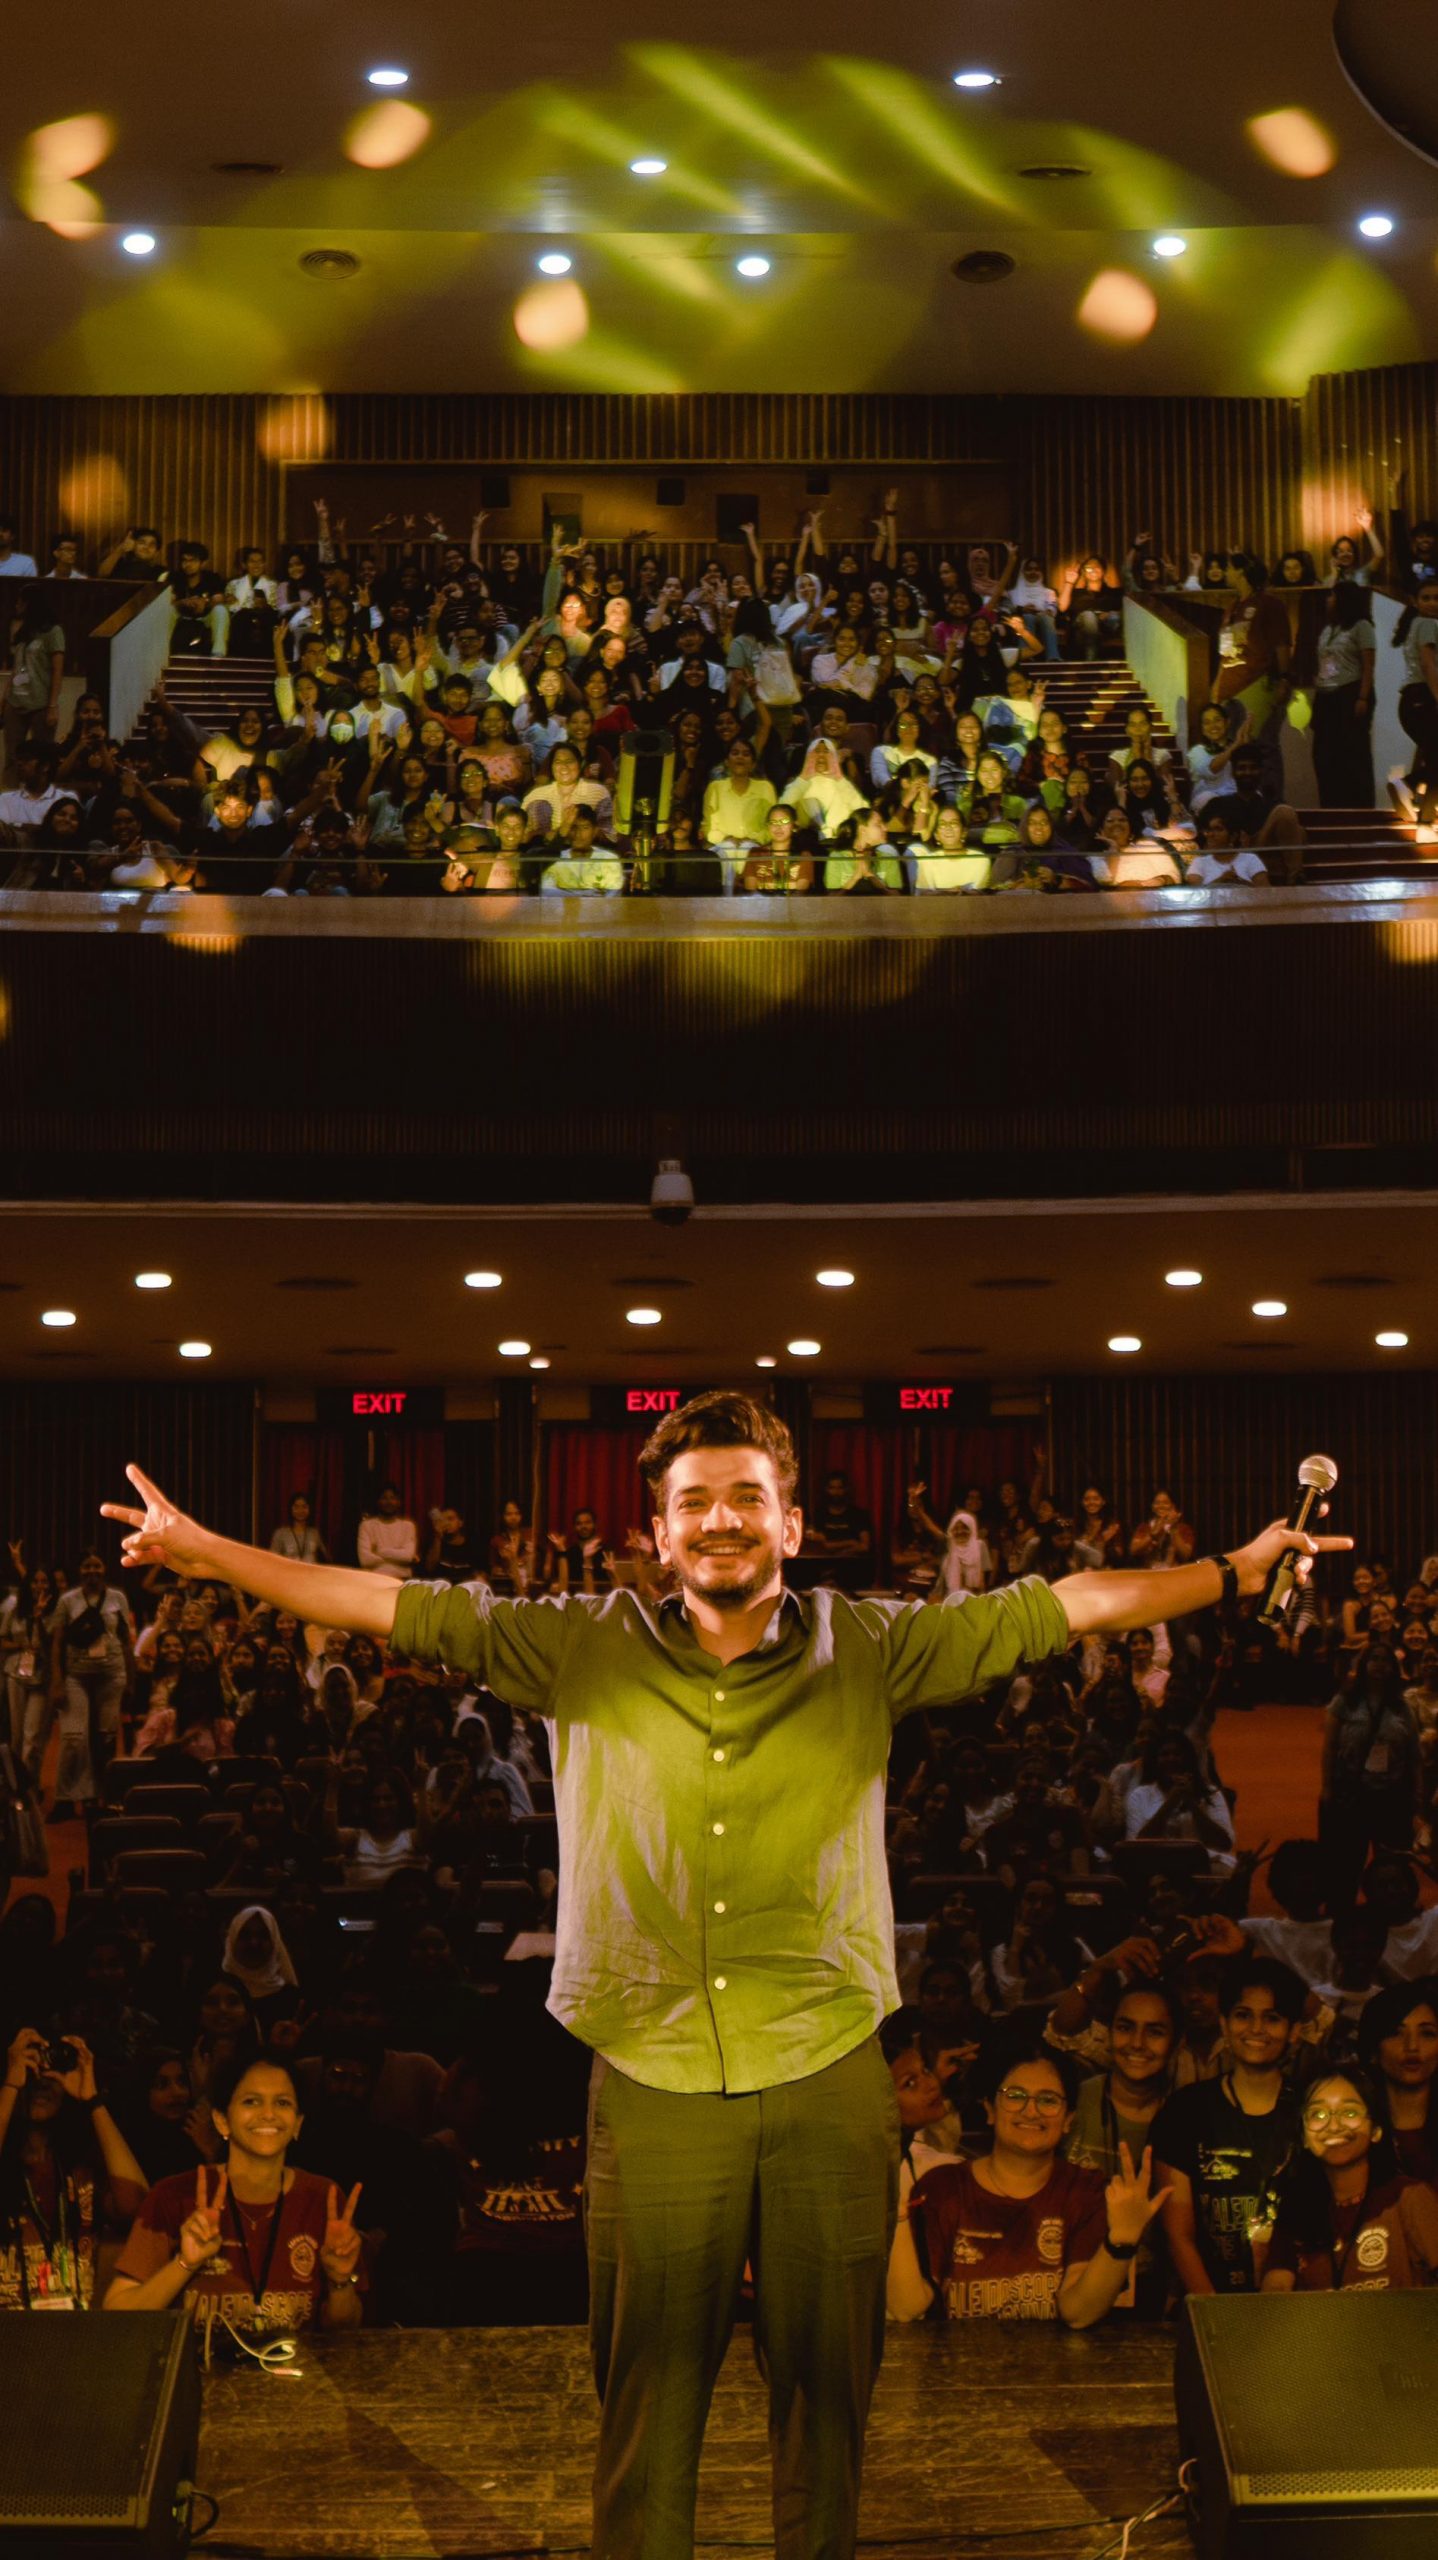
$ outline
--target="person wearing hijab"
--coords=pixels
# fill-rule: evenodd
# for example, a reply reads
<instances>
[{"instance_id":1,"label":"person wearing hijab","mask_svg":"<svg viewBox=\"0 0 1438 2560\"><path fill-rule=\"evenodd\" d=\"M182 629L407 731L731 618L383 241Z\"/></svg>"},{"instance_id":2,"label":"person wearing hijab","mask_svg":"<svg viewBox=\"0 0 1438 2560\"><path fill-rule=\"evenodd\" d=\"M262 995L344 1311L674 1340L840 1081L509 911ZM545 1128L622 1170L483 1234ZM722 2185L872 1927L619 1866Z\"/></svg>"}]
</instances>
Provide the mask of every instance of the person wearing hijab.
<instances>
[{"instance_id":1,"label":"person wearing hijab","mask_svg":"<svg viewBox=\"0 0 1438 2560\"><path fill-rule=\"evenodd\" d=\"M456 1734L472 1764L474 1790L487 1783L502 1785L510 1799L514 1818L533 1812L533 1803L526 1780L518 1767L496 1751L488 1718L480 1709L461 1709L456 1721Z\"/></svg>"},{"instance_id":2,"label":"person wearing hijab","mask_svg":"<svg viewBox=\"0 0 1438 2560\"><path fill-rule=\"evenodd\" d=\"M291 2013L297 2002L297 1976L280 1930L271 1912L262 1904L250 1904L234 1915L228 1930L221 1965L222 1973L237 1981L248 1996L262 2032L267 2035L277 2018Z\"/></svg>"},{"instance_id":3,"label":"person wearing hijab","mask_svg":"<svg viewBox=\"0 0 1438 2560\"><path fill-rule=\"evenodd\" d=\"M837 750L828 739L820 737L812 743L806 753L801 771L786 787L780 798L796 809L800 823L817 827L826 839L831 839L844 820L869 806L863 795L844 775Z\"/></svg>"},{"instance_id":4,"label":"person wearing hijab","mask_svg":"<svg viewBox=\"0 0 1438 2560\"><path fill-rule=\"evenodd\" d=\"M982 1592L992 1576L992 1560L987 1547L980 1535L974 1514L962 1508L956 1508L947 1520L946 1547L940 1578L945 1592L965 1591Z\"/></svg>"}]
</instances>

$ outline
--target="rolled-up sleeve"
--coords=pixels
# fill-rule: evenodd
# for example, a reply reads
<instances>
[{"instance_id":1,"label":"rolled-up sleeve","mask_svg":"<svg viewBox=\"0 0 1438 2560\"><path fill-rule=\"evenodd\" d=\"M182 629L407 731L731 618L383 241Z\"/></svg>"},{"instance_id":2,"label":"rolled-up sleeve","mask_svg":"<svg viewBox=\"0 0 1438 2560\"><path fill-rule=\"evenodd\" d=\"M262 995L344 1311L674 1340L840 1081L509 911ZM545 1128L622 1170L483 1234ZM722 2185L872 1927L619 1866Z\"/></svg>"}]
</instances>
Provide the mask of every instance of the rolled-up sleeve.
<instances>
[{"instance_id":1,"label":"rolled-up sleeve","mask_svg":"<svg viewBox=\"0 0 1438 2560\"><path fill-rule=\"evenodd\" d=\"M1072 1638L1066 1614L1047 1582L1033 1575L989 1595L955 1594L938 1606L915 1602L900 1609L890 1621L886 1639L887 1688L893 1720L911 1712L960 1701L1015 1673L1022 1663L1037 1661L1066 1650Z\"/></svg>"},{"instance_id":2,"label":"rolled-up sleeve","mask_svg":"<svg viewBox=\"0 0 1438 2560\"><path fill-rule=\"evenodd\" d=\"M423 1662L437 1662L462 1671L515 1707L543 1714L555 1713L554 1693L574 1623L574 1603L559 1597L519 1601L495 1597L487 1586L473 1588L410 1580L399 1592L392 1637L393 1649Z\"/></svg>"}]
</instances>

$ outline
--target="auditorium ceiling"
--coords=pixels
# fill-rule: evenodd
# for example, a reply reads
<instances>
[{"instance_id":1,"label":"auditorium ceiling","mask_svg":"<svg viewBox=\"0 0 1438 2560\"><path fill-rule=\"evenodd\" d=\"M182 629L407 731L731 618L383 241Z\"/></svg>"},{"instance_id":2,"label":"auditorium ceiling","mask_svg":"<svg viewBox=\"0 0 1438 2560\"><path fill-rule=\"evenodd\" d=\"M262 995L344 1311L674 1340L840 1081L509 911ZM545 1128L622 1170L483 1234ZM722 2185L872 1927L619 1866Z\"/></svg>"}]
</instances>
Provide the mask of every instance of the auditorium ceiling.
<instances>
[{"instance_id":1,"label":"auditorium ceiling","mask_svg":"<svg viewBox=\"0 0 1438 2560\"><path fill-rule=\"evenodd\" d=\"M219 1378L341 1386L478 1385L531 1369L549 1397L597 1383L695 1383L754 1375L761 1357L782 1374L849 1389L866 1379L1031 1383L1056 1375L1420 1371L1438 1366L1432 1281L1438 1221L1431 1195L1349 1198L935 1204L906 1211L705 1209L671 1229L636 1211L321 1211L248 1205L8 1209L0 1260L0 1377L31 1380ZM135 1274L167 1272L169 1288L139 1289ZM208 1343L209 1358L182 1357L181 1342ZM819 1272L851 1274L849 1286L821 1284ZM1110 1338L1137 1338L1138 1350L1111 1351Z\"/></svg>"},{"instance_id":2,"label":"auditorium ceiling","mask_svg":"<svg viewBox=\"0 0 1438 2560\"><path fill-rule=\"evenodd\" d=\"M713 14L659 0L555 0L532 13L267 0L151 0L143 11L73 0L62 14L10 12L0 118L10 197L0 226L1 388L20 393L265 390L940 390L1299 394L1311 375L1438 354L1438 212L1419 113L1402 141L1359 96L1356 78L1400 115L1417 97L1405 68L1433 57L1431 0L1344 0L1346 72L1326 0L1033 0L894 12L853 0L812 7L740 0ZM961 282L954 267L977 258L992 281ZM989 88L956 87L960 71L996 73ZM408 73L402 88L368 84L385 67ZM543 255L571 259L567 274L540 275ZM1394 227L1375 239L1357 225L1377 213ZM138 230L155 241L147 256L121 247Z\"/></svg>"}]
</instances>

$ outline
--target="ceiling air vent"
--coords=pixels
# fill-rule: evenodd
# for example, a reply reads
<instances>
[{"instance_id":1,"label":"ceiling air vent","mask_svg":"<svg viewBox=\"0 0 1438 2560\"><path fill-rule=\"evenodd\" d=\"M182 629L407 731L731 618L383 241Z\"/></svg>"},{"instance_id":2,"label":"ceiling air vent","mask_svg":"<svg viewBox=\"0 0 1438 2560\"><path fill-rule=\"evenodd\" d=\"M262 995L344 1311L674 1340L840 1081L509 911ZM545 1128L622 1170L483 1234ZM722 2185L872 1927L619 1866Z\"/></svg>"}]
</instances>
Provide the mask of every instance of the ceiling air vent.
<instances>
[{"instance_id":1,"label":"ceiling air vent","mask_svg":"<svg viewBox=\"0 0 1438 2560\"><path fill-rule=\"evenodd\" d=\"M1357 1292L1394 1286L1392 1275L1366 1272L1340 1273L1318 1275L1313 1285L1331 1290Z\"/></svg>"},{"instance_id":2,"label":"ceiling air vent","mask_svg":"<svg viewBox=\"0 0 1438 2560\"><path fill-rule=\"evenodd\" d=\"M1051 162L1031 164L1020 168L1016 174L1028 180L1044 182L1055 182L1085 179L1093 174L1091 167L1074 163Z\"/></svg>"},{"instance_id":3,"label":"ceiling air vent","mask_svg":"<svg viewBox=\"0 0 1438 2560\"><path fill-rule=\"evenodd\" d=\"M273 1285L278 1289L294 1292L313 1293L330 1293L351 1290L358 1285L352 1278L323 1275L297 1275L277 1279Z\"/></svg>"},{"instance_id":4,"label":"ceiling air vent","mask_svg":"<svg viewBox=\"0 0 1438 2560\"><path fill-rule=\"evenodd\" d=\"M303 254L298 262L302 270L313 277L338 281L348 279L359 271L361 262L352 252L338 248L318 248Z\"/></svg>"},{"instance_id":5,"label":"ceiling air vent","mask_svg":"<svg viewBox=\"0 0 1438 2560\"><path fill-rule=\"evenodd\" d=\"M213 173L221 175L267 177L281 174L283 163L265 160L235 159L231 160L219 160L210 164Z\"/></svg>"},{"instance_id":6,"label":"ceiling air vent","mask_svg":"<svg viewBox=\"0 0 1438 2560\"><path fill-rule=\"evenodd\" d=\"M977 1278L970 1284L977 1290L1000 1293L1014 1293L1043 1290L1055 1285L1052 1278L1045 1276L1018 1274L1003 1274Z\"/></svg>"},{"instance_id":7,"label":"ceiling air vent","mask_svg":"<svg viewBox=\"0 0 1438 2560\"><path fill-rule=\"evenodd\" d=\"M1015 260L1009 254L996 250L973 251L954 262L951 271L959 281L972 285L993 284L1007 279L1015 270Z\"/></svg>"}]
</instances>

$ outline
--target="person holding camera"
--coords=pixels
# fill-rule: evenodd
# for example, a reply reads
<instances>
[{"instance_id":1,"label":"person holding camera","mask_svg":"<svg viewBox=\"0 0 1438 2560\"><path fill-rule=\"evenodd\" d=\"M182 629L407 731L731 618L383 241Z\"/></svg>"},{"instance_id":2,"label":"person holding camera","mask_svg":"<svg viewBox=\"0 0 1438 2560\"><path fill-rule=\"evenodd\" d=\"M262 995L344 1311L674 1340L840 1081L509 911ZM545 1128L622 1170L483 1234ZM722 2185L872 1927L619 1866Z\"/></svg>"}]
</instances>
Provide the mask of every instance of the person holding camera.
<instances>
[{"instance_id":1,"label":"person holding camera","mask_svg":"<svg viewBox=\"0 0 1438 2560\"><path fill-rule=\"evenodd\" d=\"M22 2026L8 2048L0 2097L0 2310L86 2310L92 2305L96 2246L104 2219L126 2220L139 2210L148 2189L143 2170L97 2088L93 2054L79 2035L53 2041L40 2029Z\"/></svg>"}]
</instances>

